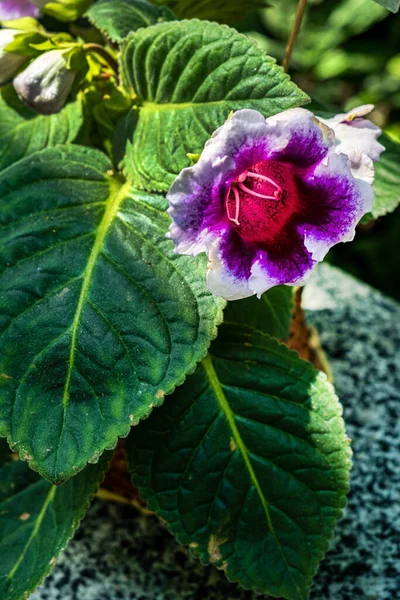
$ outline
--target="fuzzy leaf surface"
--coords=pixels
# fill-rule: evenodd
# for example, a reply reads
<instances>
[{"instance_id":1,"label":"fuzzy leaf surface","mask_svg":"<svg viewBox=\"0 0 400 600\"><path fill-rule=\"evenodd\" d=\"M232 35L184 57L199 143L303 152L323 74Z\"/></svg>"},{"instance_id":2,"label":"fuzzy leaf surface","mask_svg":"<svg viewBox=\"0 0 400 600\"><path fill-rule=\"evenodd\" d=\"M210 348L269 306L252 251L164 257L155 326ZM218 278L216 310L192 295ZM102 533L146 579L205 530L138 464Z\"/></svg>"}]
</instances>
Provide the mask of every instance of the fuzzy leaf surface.
<instances>
[{"instance_id":1,"label":"fuzzy leaf surface","mask_svg":"<svg viewBox=\"0 0 400 600\"><path fill-rule=\"evenodd\" d=\"M109 38L114 42L121 42L128 34L141 28L150 26L159 22L175 20L175 17L168 7L162 6L156 6L145 0L99 0L91 6L87 13L89 20Z\"/></svg>"},{"instance_id":2,"label":"fuzzy leaf surface","mask_svg":"<svg viewBox=\"0 0 400 600\"><path fill-rule=\"evenodd\" d=\"M103 478L111 457L108 452L101 458L98 464L87 466L81 473L61 486L57 487L51 484L29 468L27 463L12 457L5 439L0 439L0 597L4 600L24 600L38 586L54 565L59 554L76 530Z\"/></svg>"},{"instance_id":3,"label":"fuzzy leaf surface","mask_svg":"<svg viewBox=\"0 0 400 600\"><path fill-rule=\"evenodd\" d=\"M172 242L164 237L170 223L163 198L135 191L114 176L108 158L98 151L72 145L43 151L25 159L0 173L0 431L39 474L58 484L81 470L87 462L96 461L103 451L115 447L118 437L126 436L131 425L146 417L204 356L219 323L224 302L213 297L205 288L205 257L193 258L174 255Z\"/></svg>"},{"instance_id":4,"label":"fuzzy leaf surface","mask_svg":"<svg viewBox=\"0 0 400 600\"><path fill-rule=\"evenodd\" d=\"M167 402L137 429L127 440L128 459L134 482L150 509L167 523L172 533L204 564L211 563L224 570L227 578L259 593L295 600L305 599L319 563L327 550L337 521L341 515L349 485L350 452L341 415L341 407L326 376L286 347L262 332L229 323L221 326L217 340L211 346L210 354Z\"/></svg>"},{"instance_id":5,"label":"fuzzy leaf surface","mask_svg":"<svg viewBox=\"0 0 400 600\"><path fill-rule=\"evenodd\" d=\"M228 118L230 111L245 108L253 108L267 116L307 102L308 98L289 78L271 57L267 56L254 42L229 27L204 21L192 20L158 24L139 31L129 36L122 45L121 64L122 81L128 92L139 97L139 117L130 121L136 129L121 128L125 133L125 157L123 163L127 176L141 188L154 191L166 191L182 168L192 165L188 153L199 154L213 132Z\"/></svg>"},{"instance_id":6,"label":"fuzzy leaf surface","mask_svg":"<svg viewBox=\"0 0 400 600\"><path fill-rule=\"evenodd\" d=\"M400 6L400 0L375 0L375 2L376 2L388 10L394 13L398 13Z\"/></svg>"},{"instance_id":7,"label":"fuzzy leaf surface","mask_svg":"<svg viewBox=\"0 0 400 600\"><path fill-rule=\"evenodd\" d=\"M29 155L48 147L71 142L75 139L83 123L82 103L78 100L67 103L59 113L47 116L41 115L24 105L19 99L12 85L8 85L0 89L0 170Z\"/></svg>"}]
</instances>

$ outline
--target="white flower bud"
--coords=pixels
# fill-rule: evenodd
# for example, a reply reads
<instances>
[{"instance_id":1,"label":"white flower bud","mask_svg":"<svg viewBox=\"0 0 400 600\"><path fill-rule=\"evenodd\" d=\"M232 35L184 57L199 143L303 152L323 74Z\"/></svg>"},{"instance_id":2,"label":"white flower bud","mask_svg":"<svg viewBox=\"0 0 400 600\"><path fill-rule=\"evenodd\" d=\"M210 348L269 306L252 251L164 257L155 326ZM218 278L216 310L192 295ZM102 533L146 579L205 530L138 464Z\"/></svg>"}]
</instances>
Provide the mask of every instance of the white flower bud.
<instances>
[{"instance_id":1,"label":"white flower bud","mask_svg":"<svg viewBox=\"0 0 400 600\"><path fill-rule=\"evenodd\" d=\"M5 47L13 41L15 36L22 32L12 29L0 29L0 85L2 85L11 79L16 72L27 60L27 58L5 50Z\"/></svg>"},{"instance_id":2,"label":"white flower bud","mask_svg":"<svg viewBox=\"0 0 400 600\"><path fill-rule=\"evenodd\" d=\"M14 86L20 98L28 105L38 112L44 114L51 114L59 112L64 105L69 94L76 75L74 71L67 69L67 63L64 55L65 51L61 50L52 50L41 55L37 58L22 72L14 79Z\"/></svg>"}]
</instances>

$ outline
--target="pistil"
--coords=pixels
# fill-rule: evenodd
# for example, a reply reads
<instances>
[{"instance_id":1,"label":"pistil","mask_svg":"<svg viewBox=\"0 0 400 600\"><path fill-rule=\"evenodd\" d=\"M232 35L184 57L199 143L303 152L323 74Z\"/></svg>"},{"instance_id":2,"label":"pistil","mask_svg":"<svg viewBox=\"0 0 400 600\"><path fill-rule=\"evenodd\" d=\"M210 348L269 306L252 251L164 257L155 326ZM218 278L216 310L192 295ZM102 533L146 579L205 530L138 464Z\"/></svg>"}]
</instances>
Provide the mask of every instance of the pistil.
<instances>
[{"instance_id":1,"label":"pistil","mask_svg":"<svg viewBox=\"0 0 400 600\"><path fill-rule=\"evenodd\" d=\"M258 198L269 200L275 200L280 199L283 191L280 185L279 185L272 179L261 174L255 173L250 171L246 171L237 177L229 189L227 195L225 203L228 219L237 226L240 226L239 218L240 208L240 196L238 188L248 195ZM275 189L274 195L261 194L251 189L244 184L247 178L251 178L272 185ZM233 192L235 199L235 215L233 218L230 214L229 205L229 197L231 192Z\"/></svg>"}]
</instances>

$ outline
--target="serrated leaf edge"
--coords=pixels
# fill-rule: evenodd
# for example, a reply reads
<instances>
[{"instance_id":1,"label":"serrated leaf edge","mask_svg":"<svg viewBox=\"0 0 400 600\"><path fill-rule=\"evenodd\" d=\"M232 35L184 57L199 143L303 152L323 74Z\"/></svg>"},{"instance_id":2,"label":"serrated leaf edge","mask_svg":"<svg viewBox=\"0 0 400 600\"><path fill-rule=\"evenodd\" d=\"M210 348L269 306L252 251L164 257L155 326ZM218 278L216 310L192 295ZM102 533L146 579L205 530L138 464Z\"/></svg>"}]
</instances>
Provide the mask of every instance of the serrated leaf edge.
<instances>
[{"instance_id":1,"label":"serrated leaf edge","mask_svg":"<svg viewBox=\"0 0 400 600\"><path fill-rule=\"evenodd\" d=\"M104 468L101 470L97 485L85 504L72 522L69 535L64 544L60 549L57 556L59 556L71 539L78 528L101 484L111 464L112 456L110 456L110 459L104 463ZM41 518L39 526L35 526L27 542L24 547L21 559L16 564L12 570L12 576L15 574L23 560L26 553L31 542L37 534L39 530L44 517L49 506L58 490L59 486L50 483L50 489L46 497L46 499L37 519ZM46 577L50 574L56 564L56 560L50 562L47 568L35 586L27 589L23 595L19 596L18 600L26 600L27 596L34 592L43 582ZM11 578L9 574L8 578Z\"/></svg>"},{"instance_id":2,"label":"serrated leaf edge","mask_svg":"<svg viewBox=\"0 0 400 600\"><path fill-rule=\"evenodd\" d=\"M175 388L183 384L187 376L194 372L198 364L207 355L210 344L217 336L219 326L223 321L223 310L226 305L226 301L220 298L215 298L215 313L214 324L203 352L199 353L198 357L191 361L184 373L174 383L167 387L162 397L155 397L148 407L147 411L143 412L138 422L132 422L125 425L121 428L114 441L104 447L102 451L96 452L92 458L78 467L68 477L57 479L50 479L43 473L36 460L25 452L21 453L19 444L13 440L11 432L5 436L12 451L20 453L20 460L26 461L30 468L52 484L57 486L64 483L84 469L87 464L97 464L104 451L111 451L115 449L120 438L126 438L133 426L137 425L144 419L148 418L153 410L163 404L165 396L172 394ZM128 181L117 184L108 176L112 191L112 196L104 203L110 205L106 209L98 229L101 235L96 234L96 238L91 251L84 277L88 281L85 287L85 280L82 286L74 320L75 330L79 324L77 314L81 312L84 286L86 291L90 282L90 276L95 266L98 253L122 201L125 197L125 190L129 188L129 191L134 192L135 188L132 183ZM48 152L50 148L45 148L29 156L22 158L21 161L28 161L33 156L39 156ZM68 401L67 390L68 379L64 388L63 399L63 404ZM53 147L60 149L69 148L69 146L61 144ZM3 170L2 175L9 169L14 168L17 162ZM71 339L71 346L70 361L73 356L73 344ZM72 369L71 363L67 372L70 374Z\"/></svg>"}]
</instances>

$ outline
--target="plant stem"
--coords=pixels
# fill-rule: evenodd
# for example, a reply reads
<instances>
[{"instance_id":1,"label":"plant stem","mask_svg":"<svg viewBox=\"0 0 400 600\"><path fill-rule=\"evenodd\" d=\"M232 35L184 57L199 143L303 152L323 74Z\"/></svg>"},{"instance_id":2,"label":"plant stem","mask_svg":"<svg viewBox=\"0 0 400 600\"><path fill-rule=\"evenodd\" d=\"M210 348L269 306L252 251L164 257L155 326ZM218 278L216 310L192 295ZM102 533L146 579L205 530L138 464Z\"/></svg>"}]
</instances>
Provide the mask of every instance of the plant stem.
<instances>
[{"instance_id":1,"label":"plant stem","mask_svg":"<svg viewBox=\"0 0 400 600\"><path fill-rule=\"evenodd\" d=\"M291 55L300 29L306 6L308 0L299 0L294 20L288 41L286 46L282 64L284 71L287 72Z\"/></svg>"},{"instance_id":2,"label":"plant stem","mask_svg":"<svg viewBox=\"0 0 400 600\"><path fill-rule=\"evenodd\" d=\"M116 75L118 75L118 64L116 60L112 56L104 47L99 44L93 43L86 43L83 47L84 51L93 52L99 54L109 65L113 70Z\"/></svg>"}]
</instances>

